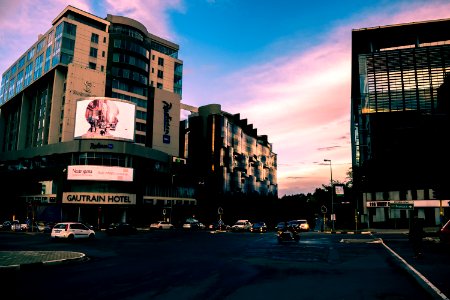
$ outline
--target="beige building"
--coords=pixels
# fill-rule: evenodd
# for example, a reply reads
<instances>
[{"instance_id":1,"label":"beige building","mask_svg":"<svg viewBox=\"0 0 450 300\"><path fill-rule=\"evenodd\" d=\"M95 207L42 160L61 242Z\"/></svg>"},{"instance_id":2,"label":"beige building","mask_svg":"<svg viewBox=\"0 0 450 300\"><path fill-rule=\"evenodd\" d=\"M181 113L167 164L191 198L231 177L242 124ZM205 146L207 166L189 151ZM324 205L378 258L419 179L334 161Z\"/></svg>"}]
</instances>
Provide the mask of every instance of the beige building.
<instances>
[{"instance_id":1,"label":"beige building","mask_svg":"<svg viewBox=\"0 0 450 300\"><path fill-rule=\"evenodd\" d=\"M51 29L39 36L38 40L3 73L0 94L0 179L9 187L20 181L21 189L9 189L0 199L5 218L31 218L42 220L80 220L101 226L110 222L132 219L137 223L146 224L156 219L169 216L165 207L178 206L177 212L181 215L196 202L193 187L173 185L172 163L179 152L179 133L183 62L178 59L179 46L149 33L143 24L125 17L109 15L103 19L68 5L51 23ZM170 210L170 217L177 216Z\"/></svg>"}]
</instances>

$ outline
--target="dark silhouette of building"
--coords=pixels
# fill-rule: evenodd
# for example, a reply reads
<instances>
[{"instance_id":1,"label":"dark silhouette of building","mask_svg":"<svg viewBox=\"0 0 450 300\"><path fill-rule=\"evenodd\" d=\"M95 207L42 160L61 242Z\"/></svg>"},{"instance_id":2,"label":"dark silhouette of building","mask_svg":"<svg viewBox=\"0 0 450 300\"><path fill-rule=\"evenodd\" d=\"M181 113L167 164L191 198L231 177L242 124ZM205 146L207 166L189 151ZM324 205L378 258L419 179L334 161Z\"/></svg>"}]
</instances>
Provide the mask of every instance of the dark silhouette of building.
<instances>
[{"instance_id":1,"label":"dark silhouette of building","mask_svg":"<svg viewBox=\"0 0 450 300\"><path fill-rule=\"evenodd\" d=\"M448 153L449 119L450 19L440 20L357 29L352 31L351 131L353 180L359 208L369 226L407 226L409 216L413 214L423 218L428 225L436 225L441 223L440 216L444 211L448 213L448 200L435 199L436 191L444 185L448 186L450 161ZM395 208L392 204L402 202L413 203L413 210Z\"/></svg>"}]
</instances>

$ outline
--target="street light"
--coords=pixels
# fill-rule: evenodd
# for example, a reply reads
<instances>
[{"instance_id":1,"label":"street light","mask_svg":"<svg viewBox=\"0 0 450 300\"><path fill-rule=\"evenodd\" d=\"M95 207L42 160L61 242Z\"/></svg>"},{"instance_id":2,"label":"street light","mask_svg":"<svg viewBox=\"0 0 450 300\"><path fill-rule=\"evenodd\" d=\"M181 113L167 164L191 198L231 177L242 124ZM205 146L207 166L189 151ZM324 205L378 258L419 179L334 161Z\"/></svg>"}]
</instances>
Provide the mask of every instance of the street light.
<instances>
[{"instance_id":1,"label":"street light","mask_svg":"<svg viewBox=\"0 0 450 300\"><path fill-rule=\"evenodd\" d=\"M332 164L331 160L327 159L324 159L324 162L329 162L330 168L330 176L331 194L331 209L332 227L332 231L336 230L335 229L334 224L335 219L334 212L334 194L333 185L332 168Z\"/></svg>"}]
</instances>

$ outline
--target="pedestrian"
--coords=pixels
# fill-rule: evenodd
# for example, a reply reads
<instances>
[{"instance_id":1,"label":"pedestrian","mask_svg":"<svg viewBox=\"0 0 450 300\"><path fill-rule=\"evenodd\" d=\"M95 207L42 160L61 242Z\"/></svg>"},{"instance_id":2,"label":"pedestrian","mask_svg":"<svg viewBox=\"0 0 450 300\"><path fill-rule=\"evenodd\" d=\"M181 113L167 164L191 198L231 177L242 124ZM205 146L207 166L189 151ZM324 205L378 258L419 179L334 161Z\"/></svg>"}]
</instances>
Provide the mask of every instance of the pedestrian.
<instances>
[{"instance_id":1,"label":"pedestrian","mask_svg":"<svg viewBox=\"0 0 450 300\"><path fill-rule=\"evenodd\" d=\"M414 258L419 258L423 256L423 238L424 234L423 225L423 221L422 219L417 217L415 215L410 226L409 237L414 253Z\"/></svg>"}]
</instances>

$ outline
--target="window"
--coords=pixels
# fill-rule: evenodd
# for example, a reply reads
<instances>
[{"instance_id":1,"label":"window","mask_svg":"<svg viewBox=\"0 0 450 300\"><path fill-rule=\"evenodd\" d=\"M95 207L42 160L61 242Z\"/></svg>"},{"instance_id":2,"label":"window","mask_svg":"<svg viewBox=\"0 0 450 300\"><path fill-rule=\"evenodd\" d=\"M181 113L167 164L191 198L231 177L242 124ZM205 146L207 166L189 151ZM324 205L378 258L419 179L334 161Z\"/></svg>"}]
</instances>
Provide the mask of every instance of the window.
<instances>
[{"instance_id":1,"label":"window","mask_svg":"<svg viewBox=\"0 0 450 300\"><path fill-rule=\"evenodd\" d=\"M76 34L76 25L66 22L64 22L64 30L63 28L64 33L70 35L75 36Z\"/></svg>"},{"instance_id":2,"label":"window","mask_svg":"<svg viewBox=\"0 0 450 300\"><path fill-rule=\"evenodd\" d=\"M89 63L89 67L90 69L94 69L95 71L96 67L96 63L90 62Z\"/></svg>"},{"instance_id":3,"label":"window","mask_svg":"<svg viewBox=\"0 0 450 300\"><path fill-rule=\"evenodd\" d=\"M62 39L62 43L61 48L66 50L73 51L74 51L75 40L71 39L72 38L63 37Z\"/></svg>"},{"instance_id":4,"label":"window","mask_svg":"<svg viewBox=\"0 0 450 300\"><path fill-rule=\"evenodd\" d=\"M99 39L99 35L94 33L92 33L91 38L91 42L94 43L98 44Z\"/></svg>"},{"instance_id":5,"label":"window","mask_svg":"<svg viewBox=\"0 0 450 300\"><path fill-rule=\"evenodd\" d=\"M104 67L105 66L101 65L101 72L104 72Z\"/></svg>"},{"instance_id":6,"label":"window","mask_svg":"<svg viewBox=\"0 0 450 300\"><path fill-rule=\"evenodd\" d=\"M47 72L49 70L50 66L51 59L52 55L52 47L51 45L49 46L48 47L46 51L45 62L44 68L44 72Z\"/></svg>"},{"instance_id":7,"label":"window","mask_svg":"<svg viewBox=\"0 0 450 300\"><path fill-rule=\"evenodd\" d=\"M158 65L160 66L164 66L164 58L159 57L158 60Z\"/></svg>"},{"instance_id":8,"label":"window","mask_svg":"<svg viewBox=\"0 0 450 300\"><path fill-rule=\"evenodd\" d=\"M157 83L157 88L159 89L163 89L163 84L161 83Z\"/></svg>"},{"instance_id":9,"label":"window","mask_svg":"<svg viewBox=\"0 0 450 300\"><path fill-rule=\"evenodd\" d=\"M163 71L162 70L158 70L157 77L162 79L163 77Z\"/></svg>"},{"instance_id":10,"label":"window","mask_svg":"<svg viewBox=\"0 0 450 300\"><path fill-rule=\"evenodd\" d=\"M25 79L24 83L26 87L27 86L31 83L32 78L33 64L34 63L30 63L29 66L28 64L25 70Z\"/></svg>"},{"instance_id":11,"label":"window","mask_svg":"<svg viewBox=\"0 0 450 300\"><path fill-rule=\"evenodd\" d=\"M18 69L20 69L24 66L26 57L24 56L19 60L18 65Z\"/></svg>"},{"instance_id":12,"label":"window","mask_svg":"<svg viewBox=\"0 0 450 300\"><path fill-rule=\"evenodd\" d=\"M35 63L34 80L35 80L41 76L42 74L42 69L44 61L43 62L44 55L42 54L36 58Z\"/></svg>"},{"instance_id":13,"label":"window","mask_svg":"<svg viewBox=\"0 0 450 300\"><path fill-rule=\"evenodd\" d=\"M99 51L95 48L91 47L90 50L90 56L93 57L97 58L97 51Z\"/></svg>"},{"instance_id":14,"label":"window","mask_svg":"<svg viewBox=\"0 0 450 300\"><path fill-rule=\"evenodd\" d=\"M33 48L28 52L27 57L27 61L30 61L33 57L35 53L35 48Z\"/></svg>"},{"instance_id":15,"label":"window","mask_svg":"<svg viewBox=\"0 0 450 300\"><path fill-rule=\"evenodd\" d=\"M40 52L43 48L45 44L46 40L44 39L40 41L37 46L37 52Z\"/></svg>"},{"instance_id":16,"label":"window","mask_svg":"<svg viewBox=\"0 0 450 300\"><path fill-rule=\"evenodd\" d=\"M155 55L152 55L152 60L155 60Z\"/></svg>"},{"instance_id":17,"label":"window","mask_svg":"<svg viewBox=\"0 0 450 300\"><path fill-rule=\"evenodd\" d=\"M102 51L102 57L105 57L105 51Z\"/></svg>"}]
</instances>

